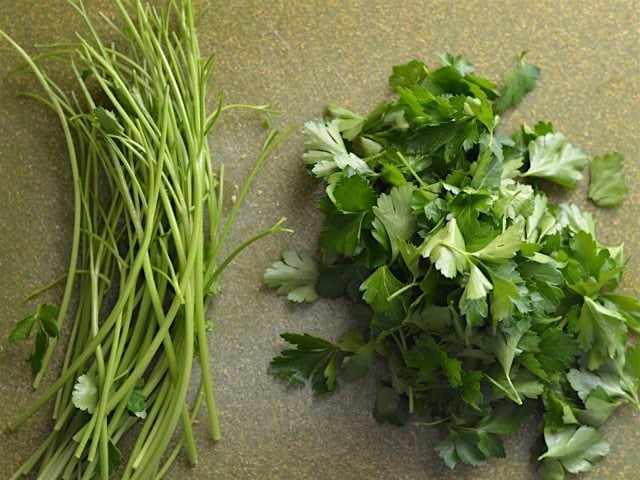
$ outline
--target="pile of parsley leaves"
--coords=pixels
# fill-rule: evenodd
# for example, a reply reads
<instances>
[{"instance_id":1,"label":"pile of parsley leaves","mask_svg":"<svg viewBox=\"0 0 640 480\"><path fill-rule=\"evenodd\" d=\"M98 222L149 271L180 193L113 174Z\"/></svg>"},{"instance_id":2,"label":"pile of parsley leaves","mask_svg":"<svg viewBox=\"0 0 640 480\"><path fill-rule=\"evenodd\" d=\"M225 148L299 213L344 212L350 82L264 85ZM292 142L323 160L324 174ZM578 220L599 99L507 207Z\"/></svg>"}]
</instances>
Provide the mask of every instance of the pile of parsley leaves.
<instances>
[{"instance_id":1,"label":"pile of parsley leaves","mask_svg":"<svg viewBox=\"0 0 640 480\"><path fill-rule=\"evenodd\" d=\"M607 247L597 240L592 216L571 203L555 203L540 189L551 182L570 189L575 187L587 165L590 169L589 197L600 206L618 206L627 194L621 170L624 158L616 152L591 159L546 122L521 126L508 138L496 131L500 113L518 104L535 85L540 70L520 57L506 73L501 87L475 74L472 65L465 58L442 55L442 67L433 70L416 60L394 67L389 82L395 98L381 104L365 117L331 104L327 117L304 125L305 162L310 172L327 185L318 207L326 217L319 239L322 261L318 266L309 254L289 251L265 272L265 282L296 302L343 297L351 299L360 329L346 331L335 343L306 334L286 333L281 337L292 345L271 361L270 372L295 384L311 383L316 395L334 391L338 376L350 381L361 376L376 363L386 363L372 411L376 421L402 425L413 415L440 428L446 436L435 449L451 469L459 462L479 466L492 457L505 457L503 437L516 431L536 410L543 411L538 448L534 448L541 478L552 480L588 470L610 450L599 429L619 406L628 402L640 408L640 345L630 341L630 332L640 333L640 304L635 298L614 293L624 270L623 246Z\"/></svg>"}]
</instances>

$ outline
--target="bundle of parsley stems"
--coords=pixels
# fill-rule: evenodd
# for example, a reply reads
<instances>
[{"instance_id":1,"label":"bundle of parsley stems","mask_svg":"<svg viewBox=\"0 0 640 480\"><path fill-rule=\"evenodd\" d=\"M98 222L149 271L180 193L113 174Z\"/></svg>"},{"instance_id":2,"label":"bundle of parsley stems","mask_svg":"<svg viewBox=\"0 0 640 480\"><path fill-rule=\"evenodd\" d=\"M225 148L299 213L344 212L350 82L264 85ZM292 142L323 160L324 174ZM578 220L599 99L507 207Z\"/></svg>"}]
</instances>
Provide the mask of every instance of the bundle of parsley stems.
<instances>
[{"instance_id":1,"label":"bundle of parsley stems","mask_svg":"<svg viewBox=\"0 0 640 480\"><path fill-rule=\"evenodd\" d=\"M249 244L271 233L283 231L282 221L244 241L222 259L223 247L239 209L261 165L284 136L272 130L226 216L223 207L223 167L214 172L207 137L222 112L236 106L266 111L267 106L223 105L221 95L212 114L205 111L206 86L212 70L213 56L202 59L197 41L193 8L191 1L170 1L162 8L116 0L121 26L103 18L118 38L115 44L103 40L81 1L69 2L85 21L90 34L71 44L54 46L41 55L32 57L4 33L0 33L19 53L40 84L44 94L28 94L49 106L59 118L68 149L74 190L74 224L69 268L60 308L46 305L17 324L9 339L13 342L26 338L36 326L35 348L30 360L39 384L76 293L78 300L61 373L49 388L8 426L15 430L55 396L54 429L12 478L27 474L39 465L38 479L105 479L119 468L122 478L143 479L162 478L184 445L191 464L198 462L192 426L204 397L212 439L220 438L206 330L207 299L219 292L220 272ZM75 88L68 92L45 71L46 62L59 61L73 77ZM122 467L118 442L135 425L140 425L128 459ZM201 378L198 394L189 395L195 356L199 361ZM174 434L181 426L181 437L176 441ZM167 452L173 439L176 447Z\"/></svg>"}]
</instances>

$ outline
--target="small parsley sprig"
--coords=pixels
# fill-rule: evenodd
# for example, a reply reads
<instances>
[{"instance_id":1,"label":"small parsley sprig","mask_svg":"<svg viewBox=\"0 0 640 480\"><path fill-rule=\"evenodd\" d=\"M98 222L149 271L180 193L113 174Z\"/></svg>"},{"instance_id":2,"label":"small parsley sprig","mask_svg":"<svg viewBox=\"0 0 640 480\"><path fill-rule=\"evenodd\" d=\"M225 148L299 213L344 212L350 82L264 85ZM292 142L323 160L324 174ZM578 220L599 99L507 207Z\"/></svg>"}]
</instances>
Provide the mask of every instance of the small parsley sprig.
<instances>
[{"instance_id":1,"label":"small parsley sprig","mask_svg":"<svg viewBox=\"0 0 640 480\"><path fill-rule=\"evenodd\" d=\"M290 251L266 272L266 283L296 300L346 297L352 301L361 329L345 332L336 343L305 334L282 334L290 346L271 362L270 373L299 385L310 381L316 395L336 390L339 380L360 378L376 362L387 363L372 407L375 420L401 425L413 416L441 428L444 438L435 449L450 468L461 462L478 467L492 457L505 457L503 437L518 430L537 408L545 411L540 426L541 446L537 455L540 477L549 480L587 471L610 450L599 429L616 408L628 402L639 408L640 346L631 344L629 332L640 332L640 304L636 299L615 293L624 267L623 248L603 246L597 239L592 215L572 204L552 202L542 189L547 181L574 189L590 159L547 122L521 126L508 137L498 131L499 113L517 105L533 89L540 70L520 56L505 76L502 87L475 74L473 67L465 58L443 55L441 67L433 70L416 60L394 67L389 82L395 96L364 117L332 104L327 117L307 123L303 129L306 151L302 157L310 172L325 183L326 193L318 204L325 218L319 241L323 257L318 267ZM618 205L626 194L618 153L592 159L590 198L601 205Z\"/></svg>"}]
</instances>

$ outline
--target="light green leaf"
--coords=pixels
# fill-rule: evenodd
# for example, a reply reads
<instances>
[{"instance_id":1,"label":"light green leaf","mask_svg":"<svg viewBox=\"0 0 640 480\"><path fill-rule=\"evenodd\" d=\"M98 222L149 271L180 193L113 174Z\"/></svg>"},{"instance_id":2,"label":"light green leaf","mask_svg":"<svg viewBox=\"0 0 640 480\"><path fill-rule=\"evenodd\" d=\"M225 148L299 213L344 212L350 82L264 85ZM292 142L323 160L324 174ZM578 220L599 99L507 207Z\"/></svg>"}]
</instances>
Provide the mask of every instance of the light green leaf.
<instances>
[{"instance_id":1,"label":"light green leaf","mask_svg":"<svg viewBox=\"0 0 640 480\"><path fill-rule=\"evenodd\" d=\"M509 398L519 405L523 403L511 379L511 369L516 356L518 343L529 326L526 321L521 321L507 328L496 331L496 334L486 340L486 348L495 354L498 361L502 368L505 379L509 386L511 391L506 393L510 393Z\"/></svg>"},{"instance_id":2,"label":"light green leaf","mask_svg":"<svg viewBox=\"0 0 640 480\"><path fill-rule=\"evenodd\" d=\"M335 124L338 130L341 134L343 138L350 141L360 134L363 125L366 118L358 115L353 112L335 104L329 104L327 110L336 123Z\"/></svg>"},{"instance_id":3,"label":"light green leaf","mask_svg":"<svg viewBox=\"0 0 640 480\"><path fill-rule=\"evenodd\" d=\"M491 310L492 320L494 325L506 319L513 310L516 301L520 299L520 289L516 283L520 278L513 268L490 268L489 272L493 286L494 287L491 296Z\"/></svg>"},{"instance_id":4,"label":"light green leaf","mask_svg":"<svg viewBox=\"0 0 640 480\"><path fill-rule=\"evenodd\" d=\"M315 262L307 252L298 253L288 250L282 253L283 261L277 261L265 271L264 280L269 287L276 288L278 293L283 294L287 294L288 299L295 302L312 302L317 299L317 295L315 291L315 285L319 274L317 266Z\"/></svg>"},{"instance_id":5,"label":"light green leaf","mask_svg":"<svg viewBox=\"0 0 640 480\"><path fill-rule=\"evenodd\" d=\"M463 297L471 300L476 299L485 298L487 294L494 287L491 283L477 266L471 265L470 272L468 279L467 284L463 293Z\"/></svg>"},{"instance_id":6,"label":"light green leaf","mask_svg":"<svg viewBox=\"0 0 640 480\"><path fill-rule=\"evenodd\" d=\"M562 228L567 227L574 233L578 233L581 231L586 231L593 237L595 237L595 223L593 217L589 212L582 210L574 204L569 204L564 202L559 205L559 210L556 215L558 223L558 227Z\"/></svg>"},{"instance_id":7,"label":"light green leaf","mask_svg":"<svg viewBox=\"0 0 640 480\"><path fill-rule=\"evenodd\" d=\"M465 242L454 218L452 218L445 227L439 230L424 243L421 248L421 253L423 257L428 257L434 264L437 270L444 276L448 278L454 278L458 272L463 272L467 269L468 261L465 250Z\"/></svg>"},{"instance_id":8,"label":"light green leaf","mask_svg":"<svg viewBox=\"0 0 640 480\"><path fill-rule=\"evenodd\" d=\"M619 355L623 355L627 339L625 322L623 317L617 312L606 307L588 297L584 297L584 301L576 327L578 331L578 340L582 348L589 352L589 369L596 369L608 359L612 359Z\"/></svg>"},{"instance_id":9,"label":"light green leaf","mask_svg":"<svg viewBox=\"0 0 640 480\"><path fill-rule=\"evenodd\" d=\"M490 243L480 250L472 253L476 257L485 260L495 262L500 262L513 257L519 250L523 240L524 232L524 221L520 219L490 242Z\"/></svg>"},{"instance_id":10,"label":"light green leaf","mask_svg":"<svg viewBox=\"0 0 640 480\"><path fill-rule=\"evenodd\" d=\"M372 174L371 170L365 162L353 153L348 152L340 133L338 120L329 121L317 120L305 123L303 130L305 152L302 157L305 163L312 167L312 172L319 178L327 177L333 173L349 167L357 174Z\"/></svg>"},{"instance_id":11,"label":"light green leaf","mask_svg":"<svg viewBox=\"0 0 640 480\"><path fill-rule=\"evenodd\" d=\"M592 463L600 459L609 452L609 445L593 427L585 426L574 427L574 425L555 431L547 427L544 431L544 436L547 447L547 451L539 457L539 460L546 459L557 459L568 472L573 473L585 472L591 470Z\"/></svg>"},{"instance_id":12,"label":"light green leaf","mask_svg":"<svg viewBox=\"0 0 640 480\"><path fill-rule=\"evenodd\" d=\"M624 389L620 377L610 373L604 372L591 372L574 369L571 369L567 374L567 379L572 387L577 393L580 398L585 401L595 389L602 389L612 400L623 399L627 401L633 401L633 397Z\"/></svg>"},{"instance_id":13,"label":"light green leaf","mask_svg":"<svg viewBox=\"0 0 640 480\"><path fill-rule=\"evenodd\" d=\"M588 162L588 158L584 152L570 144L561 133L549 133L529 142L529 153L530 167L522 176L541 178L555 182L567 188L575 188L576 183L582 176L581 172Z\"/></svg>"},{"instance_id":14,"label":"light green leaf","mask_svg":"<svg viewBox=\"0 0 640 480\"><path fill-rule=\"evenodd\" d=\"M97 377L92 371L79 376L73 388L72 395L72 401L75 407L92 414L98 402L98 392Z\"/></svg>"},{"instance_id":15,"label":"light green leaf","mask_svg":"<svg viewBox=\"0 0 640 480\"><path fill-rule=\"evenodd\" d=\"M622 203L628 194L628 190L624 180L622 170L624 162L624 157L618 153L613 153L593 158L590 163L590 177L588 197L598 205L606 207L617 207Z\"/></svg>"}]
</instances>

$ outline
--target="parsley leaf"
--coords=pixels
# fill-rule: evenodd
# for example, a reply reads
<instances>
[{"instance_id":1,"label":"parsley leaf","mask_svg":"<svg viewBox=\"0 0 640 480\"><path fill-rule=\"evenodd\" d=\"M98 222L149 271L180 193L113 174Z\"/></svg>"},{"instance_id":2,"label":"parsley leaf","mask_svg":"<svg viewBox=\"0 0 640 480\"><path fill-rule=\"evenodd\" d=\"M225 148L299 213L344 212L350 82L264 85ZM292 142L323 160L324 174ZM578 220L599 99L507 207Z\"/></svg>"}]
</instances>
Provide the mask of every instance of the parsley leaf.
<instances>
[{"instance_id":1,"label":"parsley leaf","mask_svg":"<svg viewBox=\"0 0 640 480\"><path fill-rule=\"evenodd\" d=\"M303 132L305 147L308 151L303 154L303 160L311 167L311 171L319 178L324 178L337 171L350 168L356 173L363 174L372 172L365 162L353 153L348 152L340 134L339 125L337 121L326 122L322 120L307 122L304 126Z\"/></svg>"},{"instance_id":2,"label":"parsley leaf","mask_svg":"<svg viewBox=\"0 0 640 480\"><path fill-rule=\"evenodd\" d=\"M624 157L618 153L613 153L593 158L589 165L590 177L588 197L598 205L606 207L617 207L622 203L628 194L628 190L623 177L622 170L624 162Z\"/></svg>"},{"instance_id":3,"label":"parsley leaf","mask_svg":"<svg viewBox=\"0 0 640 480\"><path fill-rule=\"evenodd\" d=\"M585 472L591 470L593 462L606 455L609 451L609 445L593 427L583 426L576 427L570 426L555 431L545 427L544 436L547 448L547 451L540 456L539 459L554 459L567 471L571 473L576 473Z\"/></svg>"},{"instance_id":4,"label":"parsley leaf","mask_svg":"<svg viewBox=\"0 0 640 480\"><path fill-rule=\"evenodd\" d=\"M344 177L334 185L332 193L333 199L336 206L339 210L345 213L366 211L376 203L376 198L373 190L369 185L366 179L358 175Z\"/></svg>"},{"instance_id":5,"label":"parsley leaf","mask_svg":"<svg viewBox=\"0 0 640 480\"><path fill-rule=\"evenodd\" d=\"M377 204L372 210L377 219L381 222L384 227L389 239L392 252L391 263L397 256L399 247L397 243L409 240L415 232L416 219L412 214L411 203L414 187L408 183L392 188L389 194L381 194L378 199Z\"/></svg>"},{"instance_id":6,"label":"parsley leaf","mask_svg":"<svg viewBox=\"0 0 640 480\"><path fill-rule=\"evenodd\" d=\"M315 290L315 285L319 275L317 266L315 262L307 252L298 253L288 250L283 252L282 257L282 261L277 261L265 271L264 280L269 287L277 288L278 293L283 294L287 294L288 299L295 302L312 302L316 300L318 296Z\"/></svg>"},{"instance_id":7,"label":"parsley leaf","mask_svg":"<svg viewBox=\"0 0 640 480\"><path fill-rule=\"evenodd\" d=\"M72 400L75 407L81 410L87 411L91 415L98 403L98 388L96 375L92 372L88 372L79 376L73 388L72 396Z\"/></svg>"},{"instance_id":8,"label":"parsley leaf","mask_svg":"<svg viewBox=\"0 0 640 480\"><path fill-rule=\"evenodd\" d=\"M574 188L582 176L581 172L588 162L588 157L580 150L569 143L561 133L549 133L532 140L529 146L529 157L530 165L528 170L522 174L526 177L537 177L552 181L568 188Z\"/></svg>"},{"instance_id":9,"label":"parsley leaf","mask_svg":"<svg viewBox=\"0 0 640 480\"><path fill-rule=\"evenodd\" d=\"M623 355L627 339L625 322L623 317L617 312L588 297L585 297L576 326L578 333L577 338L582 348L589 353L589 366L591 370L597 368L609 359L612 359L619 355Z\"/></svg>"},{"instance_id":10,"label":"parsley leaf","mask_svg":"<svg viewBox=\"0 0 640 480\"><path fill-rule=\"evenodd\" d=\"M516 62L506 73L504 79L504 85L496 102L496 111L500 113L519 104L527 93L531 92L535 87L536 82L540 74L540 69L534 65L522 60L527 52L522 52Z\"/></svg>"},{"instance_id":11,"label":"parsley leaf","mask_svg":"<svg viewBox=\"0 0 640 480\"><path fill-rule=\"evenodd\" d=\"M285 333L280 336L290 344L295 345L294 349L283 350L280 355L271 361L269 371L272 375L287 379L289 383L301 385L310 380L315 394L321 394L333 391L336 387L336 375L338 347L331 343L308 334L297 334Z\"/></svg>"},{"instance_id":12,"label":"parsley leaf","mask_svg":"<svg viewBox=\"0 0 640 480\"><path fill-rule=\"evenodd\" d=\"M446 226L435 233L429 239L421 248L421 253L423 257L429 257L434 264L437 270L445 277L450 278L454 278L458 272L463 272L467 269L468 262L465 250L465 242L454 218L448 222Z\"/></svg>"}]
</instances>

